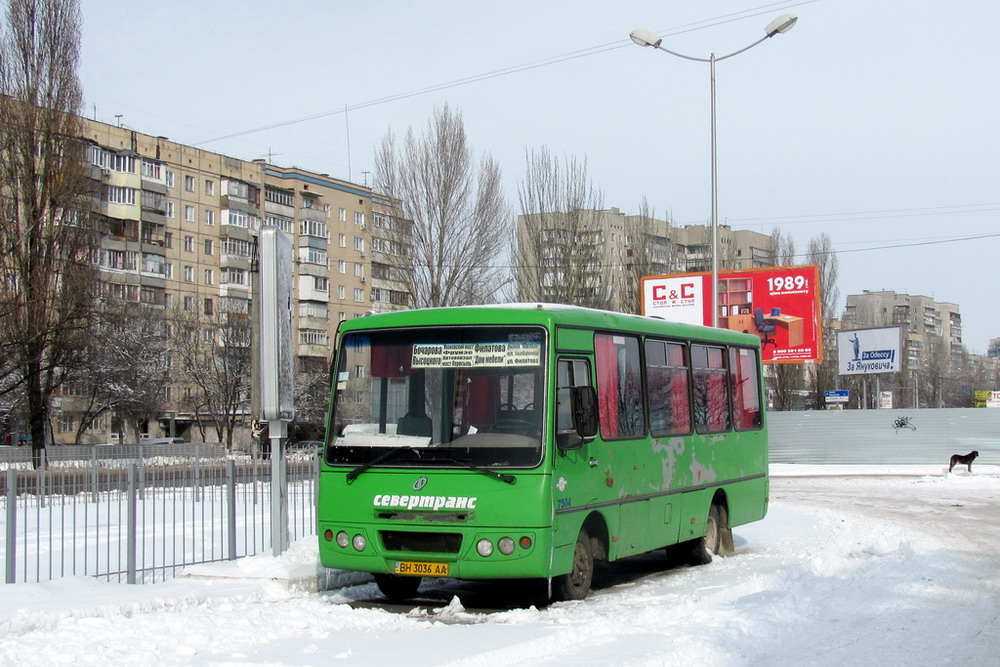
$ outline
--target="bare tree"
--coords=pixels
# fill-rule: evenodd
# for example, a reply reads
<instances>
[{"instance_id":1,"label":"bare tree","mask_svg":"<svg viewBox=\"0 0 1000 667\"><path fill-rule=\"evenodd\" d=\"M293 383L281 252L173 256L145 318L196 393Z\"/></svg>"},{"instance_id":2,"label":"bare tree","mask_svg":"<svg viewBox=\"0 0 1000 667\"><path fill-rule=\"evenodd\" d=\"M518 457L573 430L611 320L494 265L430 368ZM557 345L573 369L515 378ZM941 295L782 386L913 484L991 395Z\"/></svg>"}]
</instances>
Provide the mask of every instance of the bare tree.
<instances>
[{"instance_id":1,"label":"bare tree","mask_svg":"<svg viewBox=\"0 0 1000 667\"><path fill-rule=\"evenodd\" d=\"M330 392L330 376L325 359L310 358L310 362L304 366L300 365L295 374L293 391L295 410L295 416L288 430L296 440L313 440L322 439Z\"/></svg>"},{"instance_id":2,"label":"bare tree","mask_svg":"<svg viewBox=\"0 0 1000 667\"><path fill-rule=\"evenodd\" d=\"M177 313L175 319L175 355L182 366L180 375L185 385L180 400L194 414L204 439L206 423L212 422L218 441L232 451L234 430L250 419L251 378L252 374L251 334L251 320L247 314L222 312L214 316L210 314Z\"/></svg>"},{"instance_id":3,"label":"bare tree","mask_svg":"<svg viewBox=\"0 0 1000 667\"><path fill-rule=\"evenodd\" d=\"M613 287L608 277L613 259L607 254L612 245L600 238L603 232L599 218L603 205L603 194L593 184L588 174L587 161L571 157L560 160L544 148L526 151L526 170L524 178L518 187L520 210L515 251L516 263L515 273L518 299L524 301L542 301L610 309L613 299Z\"/></svg>"},{"instance_id":4,"label":"bare tree","mask_svg":"<svg viewBox=\"0 0 1000 667\"><path fill-rule=\"evenodd\" d=\"M671 223L667 220L659 220L647 200L643 198L638 215L625 215L622 267L616 287L616 306L618 310L628 313L641 314L641 279L646 276L668 274L680 271L680 264L670 238Z\"/></svg>"},{"instance_id":5,"label":"bare tree","mask_svg":"<svg viewBox=\"0 0 1000 667\"><path fill-rule=\"evenodd\" d=\"M79 388L70 399L63 398L63 409L68 404L79 417L75 443L81 444L85 433L103 416L113 413L137 431L140 423L156 416L162 410L164 399L163 389L168 380L169 352L162 310L148 306L109 300L97 312L95 333L85 351L83 364L69 376L67 385Z\"/></svg>"},{"instance_id":6,"label":"bare tree","mask_svg":"<svg viewBox=\"0 0 1000 667\"><path fill-rule=\"evenodd\" d=\"M89 257L98 240L87 213L91 183L85 170L77 115L82 97L77 71L79 62L80 16L77 0L9 0L0 48L0 179L4 199L0 212L0 267L4 314L0 334L17 376L5 384L8 391L23 391L36 466L45 443L51 396L62 380L64 371L77 362L89 322L97 276Z\"/></svg>"},{"instance_id":7,"label":"bare tree","mask_svg":"<svg viewBox=\"0 0 1000 667\"><path fill-rule=\"evenodd\" d=\"M508 207L503 198L500 167L488 154L476 161L468 143L461 114L446 106L435 110L423 136L416 136L411 127L400 147L390 129L376 154L375 189L400 204L399 217L412 222L412 303L417 308L481 303L496 300L496 293L508 280L502 259L510 233L511 221Z\"/></svg>"},{"instance_id":8,"label":"bare tree","mask_svg":"<svg viewBox=\"0 0 1000 667\"><path fill-rule=\"evenodd\" d=\"M837 385L838 364L836 357L836 341L834 324L839 314L838 261L829 236L825 232L809 241L806 258L807 263L814 264L818 267L819 278L821 326L827 335L823 335L823 362L812 366L810 370L811 382L814 391L815 407L820 410L824 405L825 391L834 389Z\"/></svg>"}]
</instances>

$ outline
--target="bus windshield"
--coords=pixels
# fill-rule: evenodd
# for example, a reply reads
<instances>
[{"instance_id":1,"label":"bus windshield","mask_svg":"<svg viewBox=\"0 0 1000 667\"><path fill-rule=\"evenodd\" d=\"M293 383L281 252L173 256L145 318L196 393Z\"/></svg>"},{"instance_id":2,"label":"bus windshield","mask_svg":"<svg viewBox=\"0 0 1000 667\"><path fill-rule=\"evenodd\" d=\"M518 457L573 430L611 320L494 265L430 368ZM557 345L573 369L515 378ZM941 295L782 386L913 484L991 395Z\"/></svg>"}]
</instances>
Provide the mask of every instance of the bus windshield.
<instances>
[{"instance_id":1,"label":"bus windshield","mask_svg":"<svg viewBox=\"0 0 1000 667\"><path fill-rule=\"evenodd\" d=\"M341 343L332 421L333 435L325 456L330 464L388 467L534 467L541 462L545 408L545 330L537 327L474 326L470 327L389 329L346 333Z\"/></svg>"}]
</instances>

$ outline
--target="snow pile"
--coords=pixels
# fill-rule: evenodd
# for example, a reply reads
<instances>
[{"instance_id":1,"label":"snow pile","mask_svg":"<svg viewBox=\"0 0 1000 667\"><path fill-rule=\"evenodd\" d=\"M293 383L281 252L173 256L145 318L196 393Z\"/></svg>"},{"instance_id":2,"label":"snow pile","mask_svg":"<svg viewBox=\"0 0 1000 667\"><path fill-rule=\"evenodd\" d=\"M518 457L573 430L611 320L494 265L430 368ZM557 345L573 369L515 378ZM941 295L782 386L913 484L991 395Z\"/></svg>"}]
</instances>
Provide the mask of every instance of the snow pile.
<instances>
[{"instance_id":1,"label":"snow pile","mask_svg":"<svg viewBox=\"0 0 1000 667\"><path fill-rule=\"evenodd\" d=\"M318 665L343 660L362 665L581 665L917 664L997 664L989 632L966 633L966 628L990 628L1000 613L1000 569L994 547L999 543L1000 474L990 471L942 475L939 468L932 474L906 477L868 474L830 477L774 476L770 514L763 522L736 528L736 554L701 567L664 569L658 554L621 564L614 584L596 589L586 601L490 612L470 608L461 592L442 595L434 605L406 612L372 608L365 601L380 598L374 585L366 583L324 593L310 593L281 582L305 576L316 568L314 540L302 540L280 558L264 556L188 569L189 576L150 586L131 586L76 579L4 587L0 602L0 664L75 662L101 664L148 661L166 664L252 663Z\"/></svg>"}]
</instances>

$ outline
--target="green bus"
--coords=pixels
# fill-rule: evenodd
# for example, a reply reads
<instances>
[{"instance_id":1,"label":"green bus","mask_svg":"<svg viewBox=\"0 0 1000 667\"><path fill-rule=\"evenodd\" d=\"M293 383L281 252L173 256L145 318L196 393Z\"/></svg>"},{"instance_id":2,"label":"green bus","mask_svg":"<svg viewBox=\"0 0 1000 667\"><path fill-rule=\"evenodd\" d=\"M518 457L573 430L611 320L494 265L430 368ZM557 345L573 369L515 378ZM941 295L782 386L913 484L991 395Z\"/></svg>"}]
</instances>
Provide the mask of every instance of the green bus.
<instances>
[{"instance_id":1,"label":"green bus","mask_svg":"<svg viewBox=\"0 0 1000 667\"><path fill-rule=\"evenodd\" d=\"M325 567L372 573L381 592L392 600L414 597L423 576L474 580L547 578L551 599L584 599L591 586L595 561L612 561L663 547L694 565L733 550L732 527L764 518L769 492L767 434L763 405L759 337L750 334L575 307L544 304L517 304L392 312L343 322L339 329L332 376L333 393L319 485L318 528L321 561Z\"/></svg>"}]
</instances>

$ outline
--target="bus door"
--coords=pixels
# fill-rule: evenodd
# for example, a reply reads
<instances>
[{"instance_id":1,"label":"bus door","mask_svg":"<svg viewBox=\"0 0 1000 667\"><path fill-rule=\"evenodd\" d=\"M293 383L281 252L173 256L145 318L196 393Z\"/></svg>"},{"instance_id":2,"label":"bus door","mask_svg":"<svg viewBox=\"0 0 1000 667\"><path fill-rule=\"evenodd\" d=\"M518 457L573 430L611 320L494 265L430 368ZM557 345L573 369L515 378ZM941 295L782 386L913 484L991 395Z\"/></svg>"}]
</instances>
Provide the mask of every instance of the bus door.
<instances>
[{"instance_id":1,"label":"bus door","mask_svg":"<svg viewBox=\"0 0 1000 667\"><path fill-rule=\"evenodd\" d=\"M580 448L567 450L556 449L554 465L554 503L557 515L579 512L590 506L607 501L609 496L605 473L601 466L604 453L603 444L595 439L583 444ZM575 357L561 357L557 363L556 386L556 434L575 433L572 411L571 390L577 387L592 387L591 363L587 358ZM579 520L568 522L574 527L561 537L565 540L576 540L576 526L583 518L575 517Z\"/></svg>"}]
</instances>

